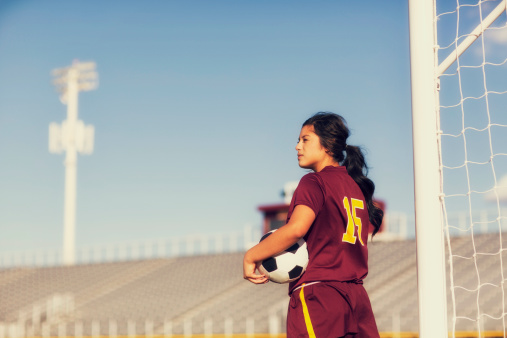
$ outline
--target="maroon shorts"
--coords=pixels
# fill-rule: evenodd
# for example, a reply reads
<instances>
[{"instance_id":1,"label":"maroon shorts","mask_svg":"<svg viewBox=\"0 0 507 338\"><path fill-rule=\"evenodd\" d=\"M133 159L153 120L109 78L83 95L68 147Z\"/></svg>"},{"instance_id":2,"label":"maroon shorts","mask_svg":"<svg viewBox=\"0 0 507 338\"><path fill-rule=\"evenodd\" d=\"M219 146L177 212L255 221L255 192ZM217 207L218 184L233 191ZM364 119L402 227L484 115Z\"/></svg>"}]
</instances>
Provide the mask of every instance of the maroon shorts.
<instances>
[{"instance_id":1,"label":"maroon shorts","mask_svg":"<svg viewBox=\"0 0 507 338\"><path fill-rule=\"evenodd\" d=\"M294 290L291 295L288 311L287 324L287 338L335 338L339 337L370 338L377 338L379 335L368 296L362 284L339 282L320 282Z\"/></svg>"}]
</instances>

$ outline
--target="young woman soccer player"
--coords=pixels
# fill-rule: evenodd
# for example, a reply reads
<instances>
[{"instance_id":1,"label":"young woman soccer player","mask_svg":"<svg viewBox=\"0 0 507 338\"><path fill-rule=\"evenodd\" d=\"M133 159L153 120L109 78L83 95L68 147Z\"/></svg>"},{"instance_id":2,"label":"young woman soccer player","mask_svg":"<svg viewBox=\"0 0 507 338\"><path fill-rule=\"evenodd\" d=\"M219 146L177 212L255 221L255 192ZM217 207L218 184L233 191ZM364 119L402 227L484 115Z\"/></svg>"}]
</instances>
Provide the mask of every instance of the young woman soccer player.
<instances>
[{"instance_id":1,"label":"young woman soccer player","mask_svg":"<svg viewBox=\"0 0 507 338\"><path fill-rule=\"evenodd\" d=\"M367 243L369 226L373 226L373 235L379 230L384 213L373 204L374 183L366 177L367 168L361 149L346 143L349 133L345 120L341 116L331 113L318 113L304 122L296 148L299 166L313 171L302 178L293 196L285 225L248 251L244 257L244 278L255 284L268 283L267 277L255 271L260 262L288 248L302 238L306 239L309 255L309 264L304 274L289 286L290 299L287 322L287 338L304 337L334 338L339 337L374 338L379 336L368 296L362 284L367 274Z\"/></svg>"}]
</instances>

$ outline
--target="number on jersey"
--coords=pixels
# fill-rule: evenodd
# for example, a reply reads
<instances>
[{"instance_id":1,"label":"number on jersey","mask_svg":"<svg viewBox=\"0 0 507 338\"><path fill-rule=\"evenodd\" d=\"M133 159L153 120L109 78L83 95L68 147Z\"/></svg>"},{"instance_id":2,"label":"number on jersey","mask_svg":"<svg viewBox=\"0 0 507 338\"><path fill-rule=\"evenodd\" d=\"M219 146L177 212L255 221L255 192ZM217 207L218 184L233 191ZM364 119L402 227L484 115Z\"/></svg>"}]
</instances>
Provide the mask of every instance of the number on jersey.
<instances>
[{"instance_id":1,"label":"number on jersey","mask_svg":"<svg viewBox=\"0 0 507 338\"><path fill-rule=\"evenodd\" d=\"M346 232L343 234L342 241L352 244L355 244L358 236L360 243L364 246L361 234L362 234L362 223L360 218L356 214L356 209L364 209L364 204L363 200L351 198L351 203L347 197L344 197L343 201L344 207L347 213L347 225ZM357 236L356 238L355 231L357 226Z\"/></svg>"}]
</instances>

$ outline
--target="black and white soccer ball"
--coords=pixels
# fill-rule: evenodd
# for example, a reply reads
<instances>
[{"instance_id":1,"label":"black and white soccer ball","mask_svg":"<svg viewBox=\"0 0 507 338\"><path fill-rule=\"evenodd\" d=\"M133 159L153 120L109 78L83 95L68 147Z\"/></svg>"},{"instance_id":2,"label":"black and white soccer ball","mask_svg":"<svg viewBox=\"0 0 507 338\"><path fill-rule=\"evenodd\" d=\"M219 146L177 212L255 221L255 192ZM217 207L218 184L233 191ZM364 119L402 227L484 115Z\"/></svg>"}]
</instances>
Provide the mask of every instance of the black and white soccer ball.
<instances>
[{"instance_id":1,"label":"black and white soccer ball","mask_svg":"<svg viewBox=\"0 0 507 338\"><path fill-rule=\"evenodd\" d=\"M259 267L259 271L268 277L272 281L278 283L286 283L291 282L299 278L304 272L308 264L308 256L307 245L304 239L300 239L299 241L286 250L281 253L267 259L262 262ZM272 230L263 236L260 241L264 240L276 230Z\"/></svg>"}]
</instances>

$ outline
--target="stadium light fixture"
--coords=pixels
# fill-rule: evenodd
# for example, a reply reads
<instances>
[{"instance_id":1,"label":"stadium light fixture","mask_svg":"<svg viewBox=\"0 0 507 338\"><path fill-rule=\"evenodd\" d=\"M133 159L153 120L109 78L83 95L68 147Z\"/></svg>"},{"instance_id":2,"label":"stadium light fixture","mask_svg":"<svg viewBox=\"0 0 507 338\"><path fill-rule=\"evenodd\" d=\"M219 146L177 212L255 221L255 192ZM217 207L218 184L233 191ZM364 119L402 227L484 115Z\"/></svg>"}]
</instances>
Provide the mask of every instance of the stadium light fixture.
<instances>
[{"instance_id":1,"label":"stadium light fixture","mask_svg":"<svg viewBox=\"0 0 507 338\"><path fill-rule=\"evenodd\" d=\"M66 266L75 264L75 234L76 212L77 160L77 153L88 154L93 153L94 139L94 126L84 124L78 117L78 95L80 91L95 90L98 86L98 75L95 69L95 62L81 62L74 60L71 66L53 70L52 74L54 78L53 83L60 94L60 101L67 106L67 118L60 124L53 122L49 125L49 152L59 154L65 151L66 155L64 163L65 169L64 215L63 254L63 262Z\"/></svg>"}]
</instances>

